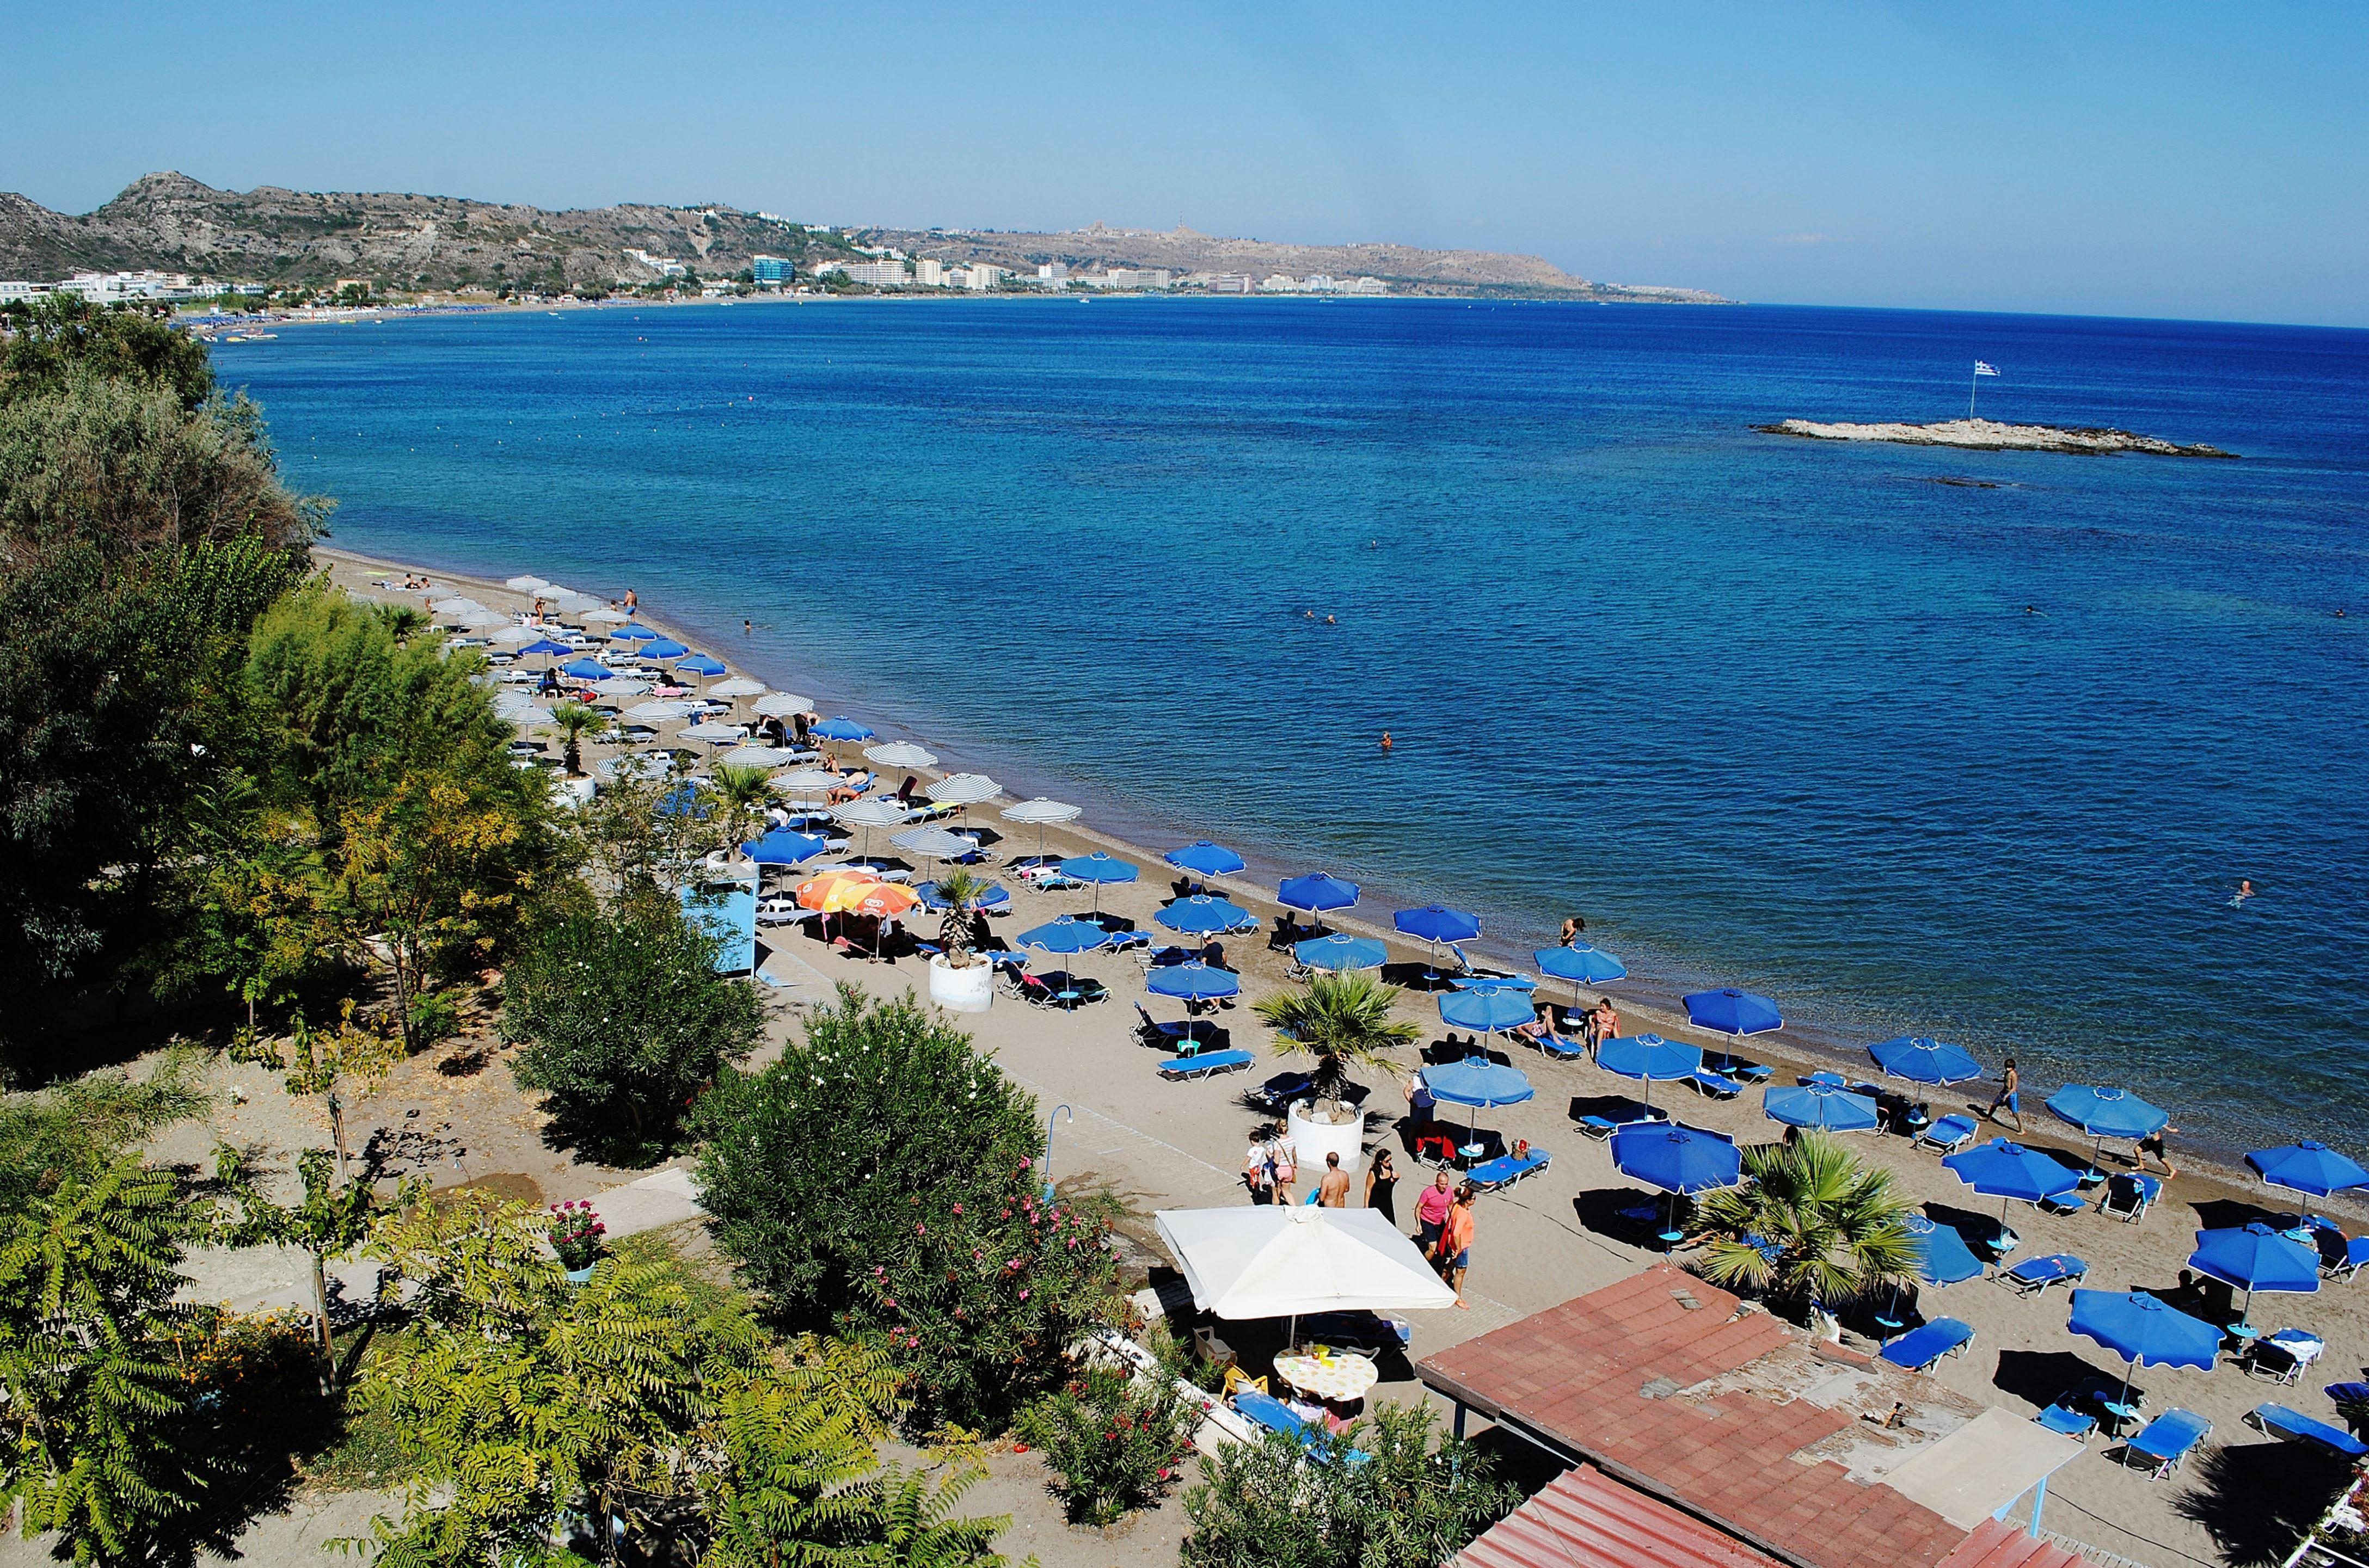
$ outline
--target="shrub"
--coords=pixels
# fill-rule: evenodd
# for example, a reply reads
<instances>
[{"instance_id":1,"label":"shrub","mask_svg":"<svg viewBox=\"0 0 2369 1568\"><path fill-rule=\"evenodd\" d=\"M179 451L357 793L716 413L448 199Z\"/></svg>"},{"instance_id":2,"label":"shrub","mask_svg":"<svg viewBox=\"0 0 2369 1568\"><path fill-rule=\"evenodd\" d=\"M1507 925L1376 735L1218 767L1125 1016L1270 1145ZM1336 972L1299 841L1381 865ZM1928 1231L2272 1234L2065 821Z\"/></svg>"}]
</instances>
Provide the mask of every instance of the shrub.
<instances>
[{"instance_id":1,"label":"shrub","mask_svg":"<svg viewBox=\"0 0 2369 1568\"><path fill-rule=\"evenodd\" d=\"M1276 1434L1256 1444L1231 1444L1203 1463L1201 1479L1185 1496L1192 1532L1181 1545L1181 1568L1433 1568L1449 1559L1520 1502L1518 1488L1496 1479L1489 1456L1459 1438L1436 1433L1436 1416L1428 1407L1383 1404L1338 1442L1356 1442L1370 1457L1354 1465L1338 1455L1310 1459L1299 1442Z\"/></svg>"},{"instance_id":2,"label":"shrub","mask_svg":"<svg viewBox=\"0 0 2369 1568\"><path fill-rule=\"evenodd\" d=\"M604 1244L605 1226L589 1200L574 1200L552 1206L551 1242L564 1267L572 1271L591 1266L601 1255Z\"/></svg>"},{"instance_id":3,"label":"shrub","mask_svg":"<svg viewBox=\"0 0 2369 1568\"><path fill-rule=\"evenodd\" d=\"M1116 1294L1107 1204L1071 1206L1042 1199L1035 1166L1044 1149L1035 1102L972 1048L970 1038L906 998L875 1005L849 987L770 1068L750 1076L727 1071L699 1105L695 1126L704 1139L698 1177L718 1242L779 1320L794 1327L886 1339L912 1371L910 1424L920 1431L945 1422L998 1430L1039 1392L1066 1380L1065 1350Z\"/></svg>"},{"instance_id":4,"label":"shrub","mask_svg":"<svg viewBox=\"0 0 2369 1568\"><path fill-rule=\"evenodd\" d=\"M1057 1477L1050 1489L1063 1501L1070 1522L1100 1526L1113 1523L1129 1512L1158 1503L1177 1478L1201 1417L1199 1409L1177 1390L1173 1378L1163 1374L1138 1380L1127 1368L1097 1365L1086 1367L1060 1391L1044 1397L1023 1413L1017 1431L1041 1451Z\"/></svg>"}]
</instances>

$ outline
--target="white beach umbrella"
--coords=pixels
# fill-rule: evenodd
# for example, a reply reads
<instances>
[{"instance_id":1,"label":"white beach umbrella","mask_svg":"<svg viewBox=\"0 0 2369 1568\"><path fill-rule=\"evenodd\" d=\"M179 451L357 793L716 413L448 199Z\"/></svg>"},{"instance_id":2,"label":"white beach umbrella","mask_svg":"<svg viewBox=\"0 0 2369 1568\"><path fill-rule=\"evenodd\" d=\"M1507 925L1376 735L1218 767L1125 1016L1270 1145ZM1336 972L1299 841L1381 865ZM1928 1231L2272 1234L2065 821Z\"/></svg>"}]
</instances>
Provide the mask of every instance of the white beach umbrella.
<instances>
[{"instance_id":1,"label":"white beach umbrella","mask_svg":"<svg viewBox=\"0 0 2369 1568\"><path fill-rule=\"evenodd\" d=\"M473 600L460 596L449 596L441 600L431 600L427 606L431 612L456 614L473 608L483 608Z\"/></svg>"},{"instance_id":2,"label":"white beach umbrella","mask_svg":"<svg viewBox=\"0 0 2369 1568\"><path fill-rule=\"evenodd\" d=\"M649 681L624 676L613 676L593 683L591 689L598 694L621 697L647 694L653 688Z\"/></svg>"},{"instance_id":3,"label":"white beach umbrella","mask_svg":"<svg viewBox=\"0 0 2369 1568\"><path fill-rule=\"evenodd\" d=\"M522 575L505 579L505 587L516 591L526 593L536 593L552 589L554 585L543 578L531 575Z\"/></svg>"},{"instance_id":4,"label":"white beach umbrella","mask_svg":"<svg viewBox=\"0 0 2369 1568\"><path fill-rule=\"evenodd\" d=\"M488 640L497 645L519 646L540 639L540 629L512 624L492 633Z\"/></svg>"},{"instance_id":5,"label":"white beach umbrella","mask_svg":"<svg viewBox=\"0 0 2369 1568\"><path fill-rule=\"evenodd\" d=\"M624 612L601 607L587 612L584 617L586 621L605 624L624 624L632 618Z\"/></svg>"},{"instance_id":6,"label":"white beach umbrella","mask_svg":"<svg viewBox=\"0 0 2369 1568\"><path fill-rule=\"evenodd\" d=\"M850 802L833 808L833 816L843 824L864 827L889 826L902 823L910 818L910 809L892 799L876 798ZM801 775L784 775L795 778Z\"/></svg>"},{"instance_id":7,"label":"white beach umbrella","mask_svg":"<svg viewBox=\"0 0 2369 1568\"><path fill-rule=\"evenodd\" d=\"M894 768L934 767L938 760L936 756L919 745L908 742L890 742L866 749L863 754L868 760L880 766Z\"/></svg>"},{"instance_id":8,"label":"white beach umbrella","mask_svg":"<svg viewBox=\"0 0 2369 1568\"><path fill-rule=\"evenodd\" d=\"M679 734L681 738L708 742L714 744L745 739L745 731L741 727L704 721L685 727Z\"/></svg>"},{"instance_id":9,"label":"white beach umbrella","mask_svg":"<svg viewBox=\"0 0 2369 1568\"><path fill-rule=\"evenodd\" d=\"M920 828L892 837L890 843L908 852L941 860L959 859L977 853L978 847L975 840L933 825Z\"/></svg>"},{"instance_id":10,"label":"white beach umbrella","mask_svg":"<svg viewBox=\"0 0 2369 1568\"><path fill-rule=\"evenodd\" d=\"M929 785L926 792L932 800L940 804L964 806L986 801L1001 793L1001 786L990 778L979 774L956 773Z\"/></svg>"},{"instance_id":11,"label":"white beach umbrella","mask_svg":"<svg viewBox=\"0 0 2369 1568\"><path fill-rule=\"evenodd\" d=\"M457 618L462 625L475 629L509 626L514 624L509 615L486 607L480 606L462 612Z\"/></svg>"},{"instance_id":12,"label":"white beach umbrella","mask_svg":"<svg viewBox=\"0 0 2369 1568\"><path fill-rule=\"evenodd\" d=\"M601 777L622 776L652 779L665 777L671 770L670 759L662 752L607 759L591 764L590 772Z\"/></svg>"},{"instance_id":13,"label":"white beach umbrella","mask_svg":"<svg viewBox=\"0 0 2369 1568\"><path fill-rule=\"evenodd\" d=\"M706 689L709 695L725 698L754 697L763 694L768 689L761 682L745 677L736 677L725 680Z\"/></svg>"},{"instance_id":14,"label":"white beach umbrella","mask_svg":"<svg viewBox=\"0 0 2369 1568\"><path fill-rule=\"evenodd\" d=\"M762 746L745 746L737 749L718 759L718 762L739 767L771 768L782 765L788 754L775 748Z\"/></svg>"},{"instance_id":15,"label":"white beach umbrella","mask_svg":"<svg viewBox=\"0 0 2369 1568\"><path fill-rule=\"evenodd\" d=\"M602 609L602 601L593 597L565 589L555 589L545 595L546 602L563 612L579 614Z\"/></svg>"},{"instance_id":16,"label":"white beach umbrella","mask_svg":"<svg viewBox=\"0 0 2369 1568\"><path fill-rule=\"evenodd\" d=\"M682 716L692 710L691 705L679 701L664 699L657 699L637 704L624 711L622 716L647 722L662 722Z\"/></svg>"},{"instance_id":17,"label":"white beach umbrella","mask_svg":"<svg viewBox=\"0 0 2369 1568\"><path fill-rule=\"evenodd\" d=\"M1330 1208L1297 1204L1160 1211L1154 1216L1157 1229L1184 1273L1196 1307L1229 1320L1285 1317L1349 1310L1388 1310L1443 1309L1454 1305L1456 1293L1441 1280L1409 1240L1378 1211L1368 1208Z\"/></svg>"},{"instance_id":18,"label":"white beach umbrella","mask_svg":"<svg viewBox=\"0 0 2369 1568\"><path fill-rule=\"evenodd\" d=\"M1044 853L1044 824L1065 823L1077 819L1082 813L1079 807L1040 796L1018 803L1002 810L1001 814L1003 819L1017 823L1033 823L1039 826L1038 854L1040 861Z\"/></svg>"},{"instance_id":19,"label":"white beach umbrella","mask_svg":"<svg viewBox=\"0 0 2369 1568\"><path fill-rule=\"evenodd\" d=\"M776 692L764 695L752 704L752 711L761 716L785 717L794 714L809 710L812 705L810 699L797 694Z\"/></svg>"}]
</instances>

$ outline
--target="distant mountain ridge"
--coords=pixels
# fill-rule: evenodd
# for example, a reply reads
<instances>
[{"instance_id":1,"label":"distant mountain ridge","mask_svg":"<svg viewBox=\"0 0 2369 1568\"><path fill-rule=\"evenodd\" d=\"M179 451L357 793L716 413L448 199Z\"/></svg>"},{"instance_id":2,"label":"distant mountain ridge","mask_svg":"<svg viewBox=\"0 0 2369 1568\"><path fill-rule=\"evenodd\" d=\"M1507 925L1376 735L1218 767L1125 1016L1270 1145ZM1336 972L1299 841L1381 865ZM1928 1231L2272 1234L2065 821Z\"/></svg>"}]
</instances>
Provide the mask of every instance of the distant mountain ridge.
<instances>
[{"instance_id":1,"label":"distant mountain ridge","mask_svg":"<svg viewBox=\"0 0 2369 1568\"><path fill-rule=\"evenodd\" d=\"M1183 228L1158 233L1092 227L1062 234L877 230L830 235L721 203L677 207L640 204L568 211L399 193L309 193L265 186L242 193L213 189L178 173L144 175L99 209L82 216L55 212L18 194L0 193L0 279L53 280L77 269L166 269L235 280L311 285L358 276L400 289L509 285L551 290L654 282L661 274L632 254L676 258L708 277L742 272L759 253L801 261L853 254L853 238L953 261L985 260L1025 273L1054 260L1078 270L1116 265L1193 271L1381 278L1402 292L1513 294L1647 303L1725 303L1702 291L1604 284L1575 277L1537 257L1381 244L1304 246L1210 236Z\"/></svg>"}]
</instances>

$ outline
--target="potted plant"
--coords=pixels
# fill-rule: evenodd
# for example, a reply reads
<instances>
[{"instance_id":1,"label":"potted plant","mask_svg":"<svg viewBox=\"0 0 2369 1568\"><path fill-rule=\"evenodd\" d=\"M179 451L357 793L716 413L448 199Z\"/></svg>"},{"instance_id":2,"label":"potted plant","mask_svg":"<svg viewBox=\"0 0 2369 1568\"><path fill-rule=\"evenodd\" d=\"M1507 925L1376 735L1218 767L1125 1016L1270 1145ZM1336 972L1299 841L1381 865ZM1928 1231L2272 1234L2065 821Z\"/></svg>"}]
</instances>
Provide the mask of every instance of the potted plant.
<instances>
[{"instance_id":1,"label":"potted plant","mask_svg":"<svg viewBox=\"0 0 2369 1568\"><path fill-rule=\"evenodd\" d=\"M940 953L929 960L929 993L933 1001L953 1012L977 1013L990 1010L993 997L993 967L974 952L973 933L978 901L990 890L986 880L968 871L955 868L937 879L938 897L947 906L939 932Z\"/></svg>"},{"instance_id":2,"label":"potted plant","mask_svg":"<svg viewBox=\"0 0 2369 1568\"><path fill-rule=\"evenodd\" d=\"M605 1227L589 1200L575 1200L552 1206L550 1242L571 1282L581 1284L589 1280L603 1248Z\"/></svg>"},{"instance_id":3,"label":"potted plant","mask_svg":"<svg viewBox=\"0 0 2369 1568\"><path fill-rule=\"evenodd\" d=\"M1312 1100L1292 1105L1287 1118L1298 1162L1305 1169L1322 1170L1326 1153L1339 1153L1344 1171L1356 1171L1363 1160L1364 1113L1341 1103L1341 1090L1353 1066L1391 1066L1389 1052L1421 1037L1420 1026L1392 1013L1400 991L1362 972L1315 975L1305 990L1279 992L1254 1004L1260 1019L1277 1033L1284 1052L1314 1057Z\"/></svg>"}]
</instances>

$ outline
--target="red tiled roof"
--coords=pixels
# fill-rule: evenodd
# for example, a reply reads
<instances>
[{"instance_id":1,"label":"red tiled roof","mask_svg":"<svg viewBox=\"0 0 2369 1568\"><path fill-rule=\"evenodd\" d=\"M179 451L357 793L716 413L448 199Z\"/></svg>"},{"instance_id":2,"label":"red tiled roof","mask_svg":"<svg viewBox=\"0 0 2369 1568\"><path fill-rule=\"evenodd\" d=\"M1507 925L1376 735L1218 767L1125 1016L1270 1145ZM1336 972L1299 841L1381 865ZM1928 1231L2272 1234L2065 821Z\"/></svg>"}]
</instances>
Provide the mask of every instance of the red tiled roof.
<instances>
[{"instance_id":1,"label":"red tiled roof","mask_svg":"<svg viewBox=\"0 0 2369 1568\"><path fill-rule=\"evenodd\" d=\"M1797 1399L1784 1402L1733 1390L1699 1402L1665 1396L1747 1365L1788 1344L1788 1331L1764 1312L1740 1312L1738 1298L1665 1265L1425 1358L1417 1368L1426 1384L1500 1422L1509 1422L1596 1464L1618 1479L1672 1502L1782 1560L1814 1568L1937 1568L1966 1538L1963 1531L1888 1486L1853 1482L1840 1464L1795 1456L1851 1425L1853 1417Z\"/></svg>"},{"instance_id":2,"label":"red tiled roof","mask_svg":"<svg viewBox=\"0 0 2369 1568\"><path fill-rule=\"evenodd\" d=\"M1516 1511L1467 1547L1450 1568L1776 1568L1777 1561L1704 1523L1583 1464L1554 1480Z\"/></svg>"},{"instance_id":3,"label":"red tiled roof","mask_svg":"<svg viewBox=\"0 0 2369 1568\"><path fill-rule=\"evenodd\" d=\"M2020 1527L1991 1519L1981 1526L1943 1561L1942 1568L2083 1568L2083 1560L2076 1553L2029 1535Z\"/></svg>"}]
</instances>

